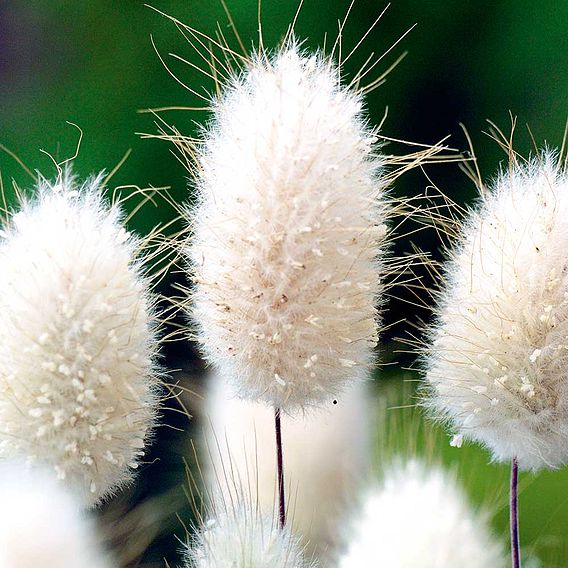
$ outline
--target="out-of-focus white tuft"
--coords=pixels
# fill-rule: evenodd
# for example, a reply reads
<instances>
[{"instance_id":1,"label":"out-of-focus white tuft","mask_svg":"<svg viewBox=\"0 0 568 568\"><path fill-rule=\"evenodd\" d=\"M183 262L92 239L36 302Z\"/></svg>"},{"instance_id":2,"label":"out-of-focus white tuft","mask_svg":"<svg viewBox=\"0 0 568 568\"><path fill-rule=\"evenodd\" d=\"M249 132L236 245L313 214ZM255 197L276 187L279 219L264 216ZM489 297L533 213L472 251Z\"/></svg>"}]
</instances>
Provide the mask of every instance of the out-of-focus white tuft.
<instances>
[{"instance_id":1,"label":"out-of-focus white tuft","mask_svg":"<svg viewBox=\"0 0 568 568\"><path fill-rule=\"evenodd\" d=\"M397 467L388 472L382 486L369 492L352 527L350 545L339 563L339 568L383 567L396 568L492 568L504 565L501 547L490 534L486 520L482 516L473 514L455 480L439 469L427 469L425 465L411 460L406 465Z\"/></svg>"},{"instance_id":2,"label":"out-of-focus white tuft","mask_svg":"<svg viewBox=\"0 0 568 568\"><path fill-rule=\"evenodd\" d=\"M214 115L200 150L199 203L189 214L194 235L187 252L196 286L192 296L191 315L198 328L197 335L208 361L233 381L239 396L268 403L287 411L321 404L338 395L348 383L364 377L373 360L373 348L377 340L377 303L382 287L382 263L379 257L384 254L386 201L381 175L383 160L376 153L374 133L368 128L360 95L341 86L339 70L322 55L307 56L288 44L270 58L264 55L253 61L243 75L233 80L213 105Z\"/></svg>"},{"instance_id":3,"label":"out-of-focus white tuft","mask_svg":"<svg viewBox=\"0 0 568 568\"><path fill-rule=\"evenodd\" d=\"M237 497L226 506L220 498L215 513L196 532L192 542L188 544L185 554L187 568L316 568L316 564L305 559L302 548L288 528L282 530L278 528L276 519L269 515L263 515L255 505L250 505L246 497L242 498Z\"/></svg>"},{"instance_id":4,"label":"out-of-focus white tuft","mask_svg":"<svg viewBox=\"0 0 568 568\"><path fill-rule=\"evenodd\" d=\"M368 470L369 434L368 390L364 382L351 386L333 403L302 416L282 416L284 464L288 496L288 521L295 532L305 538L306 548L324 563L331 562L341 544L344 533L341 529L346 512L350 507ZM220 490L228 503L233 493L248 493L251 502L257 503L264 514L271 514L275 507L276 483L276 452L274 428L274 411L263 404L234 398L229 385L220 377L211 377L205 412L207 453L205 461L206 483L210 491Z\"/></svg>"},{"instance_id":5,"label":"out-of-focus white tuft","mask_svg":"<svg viewBox=\"0 0 568 568\"><path fill-rule=\"evenodd\" d=\"M535 470L545 467L558 467L568 461L568 215L568 175L550 152L523 165L513 164L497 178L492 190L483 194L480 205L465 224L459 245L452 253L446 272L446 283L426 359L428 381L432 389L427 403L437 415L451 424L455 432L454 445L460 445L463 438L478 441L490 448L495 460L508 461L517 456L520 467Z\"/></svg>"},{"instance_id":6,"label":"out-of-focus white tuft","mask_svg":"<svg viewBox=\"0 0 568 568\"><path fill-rule=\"evenodd\" d=\"M40 184L33 199L24 202L4 228L0 245L0 457L25 460L29 464L45 464L89 505L99 501L130 479L144 452L145 441L156 412L156 368L154 360L158 340L152 323L153 307L140 261L136 256L140 241L121 227L119 207L106 208L101 196L101 176L94 178L79 186L67 172L58 185Z\"/></svg>"},{"instance_id":7,"label":"out-of-focus white tuft","mask_svg":"<svg viewBox=\"0 0 568 568\"><path fill-rule=\"evenodd\" d=\"M0 512L0 568L36 568L40 567L65 568L110 568L111 563L97 541L94 527L79 511L80 503L74 501L71 497L52 476L44 471L30 471L24 468L5 463L0 466L0 501L2 505Z\"/></svg>"}]
</instances>

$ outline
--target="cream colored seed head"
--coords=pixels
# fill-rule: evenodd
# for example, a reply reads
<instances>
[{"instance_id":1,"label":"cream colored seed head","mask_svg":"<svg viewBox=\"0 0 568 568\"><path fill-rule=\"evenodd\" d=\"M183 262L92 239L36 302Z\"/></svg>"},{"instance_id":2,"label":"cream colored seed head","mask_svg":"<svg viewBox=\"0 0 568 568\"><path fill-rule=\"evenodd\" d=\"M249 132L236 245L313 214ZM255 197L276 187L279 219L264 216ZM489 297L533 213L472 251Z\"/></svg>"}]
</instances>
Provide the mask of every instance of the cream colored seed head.
<instances>
[{"instance_id":1,"label":"cream colored seed head","mask_svg":"<svg viewBox=\"0 0 568 568\"><path fill-rule=\"evenodd\" d=\"M544 154L525 165L514 165L498 177L492 190L483 195L480 205L465 224L459 246L453 251L446 271L447 287L443 294L427 358L427 379L432 389L427 403L435 414L449 422L456 435L453 444L460 446L462 439L476 440L488 447L496 461L508 461L516 457L521 467L534 470L561 466L568 460L568 177L553 154Z\"/></svg>"},{"instance_id":2,"label":"cream colored seed head","mask_svg":"<svg viewBox=\"0 0 568 568\"><path fill-rule=\"evenodd\" d=\"M342 568L378 567L401 568L491 568L505 565L501 547L491 534L485 518L471 511L461 490L454 479L440 469L428 469L423 463L412 461L403 466L396 467L387 473L382 486L369 491L352 526L350 543L338 566Z\"/></svg>"},{"instance_id":3,"label":"cream colored seed head","mask_svg":"<svg viewBox=\"0 0 568 568\"><path fill-rule=\"evenodd\" d=\"M384 252L386 204L380 180L382 161L375 153L375 138L366 123L361 96L341 86L339 70L322 55L304 55L296 46L286 46L270 58L258 57L240 77L233 80L214 104L214 114L200 153L199 204L189 215L195 233L187 251L196 285L191 310L206 359L232 380L239 396L269 403L288 411L320 404L340 392L348 382L364 377L373 360L373 348L377 340L377 300L382 288L380 255Z\"/></svg>"},{"instance_id":4,"label":"cream colored seed head","mask_svg":"<svg viewBox=\"0 0 568 568\"><path fill-rule=\"evenodd\" d=\"M153 306L136 252L140 242L122 227L118 207L107 208L101 197L101 177L94 178L79 187L68 173L55 187L42 182L34 199L24 202L5 227L0 245L0 457L25 460L30 464L47 464L58 478L82 495L85 504L90 505L99 501L130 479L140 460L156 410L156 392L155 363L156 337L151 320Z\"/></svg>"}]
</instances>

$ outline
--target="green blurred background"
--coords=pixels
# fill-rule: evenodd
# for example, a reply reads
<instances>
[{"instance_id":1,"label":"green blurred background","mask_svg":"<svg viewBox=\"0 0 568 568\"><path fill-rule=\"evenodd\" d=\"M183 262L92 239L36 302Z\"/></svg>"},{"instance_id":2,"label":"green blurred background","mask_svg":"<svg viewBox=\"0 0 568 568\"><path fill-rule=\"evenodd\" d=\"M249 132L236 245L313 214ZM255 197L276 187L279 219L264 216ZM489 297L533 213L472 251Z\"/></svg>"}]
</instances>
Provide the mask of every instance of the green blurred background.
<instances>
[{"instance_id":1,"label":"green blurred background","mask_svg":"<svg viewBox=\"0 0 568 568\"><path fill-rule=\"evenodd\" d=\"M132 153L113 178L111 185L170 186L173 197L180 203L188 197L188 175L163 141L141 139L139 133L156 133L153 115L138 110L171 105L200 106L201 101L170 78L153 49L150 36L165 59L171 51L199 65L200 60L172 23L137 0L27 0L4 0L0 5L0 143L16 154L29 168L53 177L53 165L40 148L63 160L75 153L77 130L65 122L77 123L85 135L73 168L82 176L114 167L130 149ZM458 123L464 123L470 133L484 179L493 177L505 155L484 133L489 118L509 133L511 113L519 117L515 148L526 155L532 143L524 124L529 124L538 144L561 145L568 107L568 2L520 0L484 1L395 0L368 38L346 65L345 74L351 77L371 52L383 53L415 23L419 24L376 67L378 75L406 50L409 55L367 99L371 118L376 124L389 107L383 135L429 144L451 134L450 144L465 151L468 146ZM568 566L568 473L564 471L524 476L521 500L522 544L535 552L545 566ZM477 448L449 449L447 437L426 424L436 442L431 449L417 437L416 451L426 451L461 468L469 491L476 501L506 503L507 469L487 464L487 455ZM132 497L139 501L173 488L182 516L189 516L182 492L175 492L180 480L182 450L171 451L181 436L163 428L152 456L160 460L145 469L143 481ZM348 0L306 0L295 29L310 47L322 46L325 31L333 38L348 6ZM208 34L214 33L217 21L228 38L232 34L222 7L218 0L153 0L151 5ZM296 12L296 2L263 0L262 19L265 46L275 46ZM476 188L455 165L428 167L428 174L442 190L461 203L471 203ZM387 4L378 1L357 0L344 33L344 49L351 49ZM257 40L257 0L228 0L229 8L247 47ZM0 151L0 171L8 196L12 179L26 189L32 180L9 154ZM179 345L167 347L167 366L196 374L200 367L191 348ZM179 78L200 92L213 87L210 80L185 64L170 58L168 63ZM173 566L178 542L167 536L156 539L143 560L149 565L165 555ZM161 115L185 134L195 133L195 121L204 121L205 113L173 111ZM142 233L172 215L170 208L146 207L132 223ZM427 180L416 174L401 179L395 190L398 195L415 195L423 191ZM414 376L390 372L383 382L398 393L396 403L412 403L411 394L400 400L401 382ZM409 420L396 420L396 430L389 438L396 446L414 432ZM501 506L494 519L495 530L506 540L507 510ZM416 317L405 305L394 303L390 320ZM426 232L419 239L422 246L437 253L440 244ZM172 515L161 527L184 534L177 519ZM166 417L176 427L188 426L174 411Z\"/></svg>"}]
</instances>

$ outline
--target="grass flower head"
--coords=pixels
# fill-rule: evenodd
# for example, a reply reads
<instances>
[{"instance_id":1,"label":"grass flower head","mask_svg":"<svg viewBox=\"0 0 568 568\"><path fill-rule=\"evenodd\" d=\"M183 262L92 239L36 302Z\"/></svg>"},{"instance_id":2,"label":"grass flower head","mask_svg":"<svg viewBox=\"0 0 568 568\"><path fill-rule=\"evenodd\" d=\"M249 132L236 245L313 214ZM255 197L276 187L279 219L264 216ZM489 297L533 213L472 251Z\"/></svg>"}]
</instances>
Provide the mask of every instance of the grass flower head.
<instances>
[{"instance_id":1,"label":"grass flower head","mask_svg":"<svg viewBox=\"0 0 568 568\"><path fill-rule=\"evenodd\" d=\"M363 377L373 361L373 348L377 340L377 301L382 287L380 255L384 252L386 204L379 178L383 161L376 153L376 138L366 122L361 96L341 85L339 69L323 55L306 55L291 41L271 56L259 55L242 74L232 80L213 104L213 117L200 150L199 202L190 215L194 235L187 252L196 286L192 296L192 316L198 327L198 338L209 361L235 385L238 396L263 401L286 411L317 405L337 395L351 381Z\"/></svg>"},{"instance_id":2,"label":"grass flower head","mask_svg":"<svg viewBox=\"0 0 568 568\"><path fill-rule=\"evenodd\" d=\"M496 461L508 461L516 457L521 468L536 470L545 467L558 467L568 460L568 263L566 253L568 246L568 175L553 153L545 153L525 164L514 163L499 175L491 190L482 194L480 203L464 225L459 244L452 252L446 272L446 284L427 356L427 379L431 387L428 404L436 414L449 422L456 435L453 443L460 445L462 438L480 442L489 448Z\"/></svg>"},{"instance_id":3,"label":"grass flower head","mask_svg":"<svg viewBox=\"0 0 568 568\"><path fill-rule=\"evenodd\" d=\"M2 505L0 516L0 567L5 568L36 568L40 566L50 566L60 568L110 568L111 563L97 541L94 527L80 512L80 503L75 501L51 475L41 470L32 472L19 465L4 463L0 467L0 497Z\"/></svg>"},{"instance_id":4,"label":"grass flower head","mask_svg":"<svg viewBox=\"0 0 568 568\"><path fill-rule=\"evenodd\" d=\"M25 201L4 227L0 249L0 456L50 466L58 477L82 495L86 505L97 502L130 479L140 460L156 410L155 352L157 343L152 323L153 306L136 252L140 242L122 227L119 207L106 207L101 196L101 177L95 177L80 185L67 173L54 186L42 181L34 198Z\"/></svg>"},{"instance_id":5,"label":"grass flower head","mask_svg":"<svg viewBox=\"0 0 568 568\"><path fill-rule=\"evenodd\" d=\"M359 383L350 386L337 400L337 404L315 410L304 416L283 416L284 463L289 491L289 526L306 540L306 549L314 552L318 559L329 562L338 550L343 533L341 525L368 470L371 422L369 404L370 393L366 383ZM248 491L250 501L258 504L259 509L267 515L273 511L276 488L273 413L264 404L235 398L229 385L218 377L212 377L208 394L205 420L211 425L206 428L206 444L209 450L205 461L206 483L211 490L219 487L226 501L231 501L233 493L242 494Z\"/></svg>"},{"instance_id":6,"label":"grass flower head","mask_svg":"<svg viewBox=\"0 0 568 568\"><path fill-rule=\"evenodd\" d=\"M421 462L411 461L404 465L387 472L382 487L370 491L363 503L362 511L353 525L350 544L339 564L339 568L359 568L365 566L386 566L393 568L490 568L503 565L501 547L492 537L484 519L472 512L454 479L438 469L429 469Z\"/></svg>"},{"instance_id":7,"label":"grass flower head","mask_svg":"<svg viewBox=\"0 0 568 568\"><path fill-rule=\"evenodd\" d=\"M318 568L304 558L303 551L298 541L287 528L282 530L278 529L274 518L262 514L255 505L248 505L248 498L237 499L227 506L220 500L215 512L196 533L193 541L189 543L186 552L186 568Z\"/></svg>"}]
</instances>

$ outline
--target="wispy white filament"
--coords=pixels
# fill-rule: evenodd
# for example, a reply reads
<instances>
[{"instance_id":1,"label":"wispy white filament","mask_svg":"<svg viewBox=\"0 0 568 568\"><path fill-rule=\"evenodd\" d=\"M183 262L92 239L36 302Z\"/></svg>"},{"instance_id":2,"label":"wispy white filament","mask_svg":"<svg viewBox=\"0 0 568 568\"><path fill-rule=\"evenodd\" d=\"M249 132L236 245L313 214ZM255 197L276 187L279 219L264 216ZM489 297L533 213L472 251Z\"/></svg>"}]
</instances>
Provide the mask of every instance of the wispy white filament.
<instances>
[{"instance_id":1,"label":"wispy white filament","mask_svg":"<svg viewBox=\"0 0 568 568\"><path fill-rule=\"evenodd\" d=\"M187 568L316 568L315 564L306 560L298 541L290 532L288 528L282 530L277 527L275 519L264 515L253 505L249 504L245 496L245 500L237 500L226 506L220 505L217 510L196 533L193 541L189 543L185 553Z\"/></svg>"},{"instance_id":2,"label":"wispy white filament","mask_svg":"<svg viewBox=\"0 0 568 568\"><path fill-rule=\"evenodd\" d=\"M263 401L286 410L320 404L338 394L348 383L364 376L373 359L373 348L377 339L377 301L381 286L381 264L377 257L384 251L385 227L385 199L379 179L383 162L375 153L375 136L367 126L360 95L340 86L339 70L321 55L306 56L293 46L285 46L272 57L259 56L240 77L233 80L213 106L213 117L200 150L199 203L190 214L194 233L188 252L196 284L191 311L206 358L223 374L231 378L240 397Z\"/></svg>"},{"instance_id":3,"label":"wispy white filament","mask_svg":"<svg viewBox=\"0 0 568 568\"><path fill-rule=\"evenodd\" d=\"M140 242L121 226L119 207L106 208L101 195L101 177L94 178L80 186L67 174L56 186L41 182L33 199L25 201L4 228L0 245L0 456L50 466L57 477L82 494L86 505L96 502L130 479L142 456L149 428L154 420L156 397L155 363L156 338L151 321L153 307L139 261L135 258Z\"/></svg>"},{"instance_id":4,"label":"wispy white filament","mask_svg":"<svg viewBox=\"0 0 568 568\"><path fill-rule=\"evenodd\" d=\"M446 272L447 279L427 359L427 378L432 388L429 405L450 423L456 434L454 444L460 445L462 438L479 441L488 447L497 461L508 461L517 456L520 467L534 469L560 466L568 460L568 220L568 176L553 154L545 154L523 165L514 164L499 176L491 190L482 195L481 202L465 224L459 245L452 253Z\"/></svg>"},{"instance_id":5,"label":"wispy white filament","mask_svg":"<svg viewBox=\"0 0 568 568\"><path fill-rule=\"evenodd\" d=\"M0 501L3 505L0 509L0 568L37 568L41 567L62 568L110 568L111 563L97 542L94 526L79 512L80 506L52 477L44 471L31 472L23 466L3 463L0 467Z\"/></svg>"},{"instance_id":6,"label":"wispy white filament","mask_svg":"<svg viewBox=\"0 0 568 568\"><path fill-rule=\"evenodd\" d=\"M387 473L382 486L369 492L352 527L350 544L339 564L339 568L383 567L396 568L495 568L504 565L501 547L491 536L485 519L471 511L454 478L437 469L428 469L421 463L412 461Z\"/></svg>"}]
</instances>

